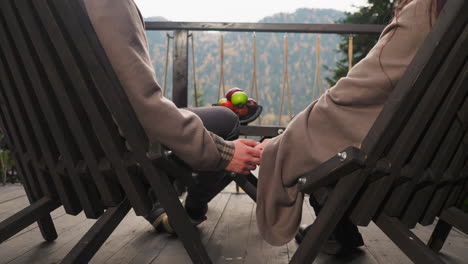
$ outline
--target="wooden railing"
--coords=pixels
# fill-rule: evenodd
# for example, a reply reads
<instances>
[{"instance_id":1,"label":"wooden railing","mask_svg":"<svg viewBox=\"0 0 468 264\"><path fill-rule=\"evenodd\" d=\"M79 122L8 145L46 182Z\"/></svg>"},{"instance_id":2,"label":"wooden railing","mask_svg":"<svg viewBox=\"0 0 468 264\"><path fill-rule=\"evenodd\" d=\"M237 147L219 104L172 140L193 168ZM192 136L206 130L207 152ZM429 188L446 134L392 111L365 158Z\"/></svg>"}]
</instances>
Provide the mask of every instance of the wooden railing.
<instances>
[{"instance_id":1,"label":"wooden railing","mask_svg":"<svg viewBox=\"0 0 468 264\"><path fill-rule=\"evenodd\" d=\"M173 76L173 80L172 101L179 107L186 107L188 103L188 41L189 31L211 31L234 32L259 32L294 33L309 33L332 34L380 34L385 26L384 25L364 24L295 24L273 23L237 23L215 22L155 22L147 21L145 24L146 30L165 31L174 31ZM280 133L281 129L273 127L254 128L252 126L248 131L248 135L254 135L273 136Z\"/></svg>"}]
</instances>

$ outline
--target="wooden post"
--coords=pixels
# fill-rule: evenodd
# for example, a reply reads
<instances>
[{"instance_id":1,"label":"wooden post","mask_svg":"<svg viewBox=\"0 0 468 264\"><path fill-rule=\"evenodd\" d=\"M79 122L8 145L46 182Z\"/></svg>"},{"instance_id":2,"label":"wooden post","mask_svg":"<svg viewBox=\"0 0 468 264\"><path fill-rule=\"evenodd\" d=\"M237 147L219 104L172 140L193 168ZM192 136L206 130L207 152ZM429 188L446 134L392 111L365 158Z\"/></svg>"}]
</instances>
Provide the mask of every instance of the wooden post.
<instances>
[{"instance_id":1,"label":"wooden post","mask_svg":"<svg viewBox=\"0 0 468 264\"><path fill-rule=\"evenodd\" d=\"M188 30L176 30L174 33L174 49L173 72L173 90L172 99L177 107L187 107L188 103L188 38Z\"/></svg>"},{"instance_id":2,"label":"wooden post","mask_svg":"<svg viewBox=\"0 0 468 264\"><path fill-rule=\"evenodd\" d=\"M3 185L6 185L7 176L6 175L6 170L5 163L3 158L4 154L3 154L4 152L1 148L0 151L0 163L2 175L2 181Z\"/></svg>"}]
</instances>

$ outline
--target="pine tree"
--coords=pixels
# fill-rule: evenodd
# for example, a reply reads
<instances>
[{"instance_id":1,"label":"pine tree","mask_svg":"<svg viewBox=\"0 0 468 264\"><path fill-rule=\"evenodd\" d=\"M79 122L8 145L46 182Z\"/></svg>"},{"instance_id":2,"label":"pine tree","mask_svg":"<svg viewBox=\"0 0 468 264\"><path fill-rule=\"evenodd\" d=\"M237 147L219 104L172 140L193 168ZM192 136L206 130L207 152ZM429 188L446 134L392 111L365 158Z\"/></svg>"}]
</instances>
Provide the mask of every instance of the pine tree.
<instances>
[{"instance_id":1,"label":"pine tree","mask_svg":"<svg viewBox=\"0 0 468 264\"><path fill-rule=\"evenodd\" d=\"M368 5L361 7L356 13L346 13L346 17L338 21L338 23L349 24L388 24L393 16L394 12L394 7L398 0L368 0ZM353 36L353 52L352 65L354 65L364 58L378 40L378 36L360 34ZM328 70L333 72L333 76L326 78L326 80L331 87L342 77L346 76L348 69L348 50L349 44L348 39L348 35L341 36L342 40L339 46L339 52L345 54L344 58L338 61L335 69L331 69L324 67Z\"/></svg>"}]
</instances>

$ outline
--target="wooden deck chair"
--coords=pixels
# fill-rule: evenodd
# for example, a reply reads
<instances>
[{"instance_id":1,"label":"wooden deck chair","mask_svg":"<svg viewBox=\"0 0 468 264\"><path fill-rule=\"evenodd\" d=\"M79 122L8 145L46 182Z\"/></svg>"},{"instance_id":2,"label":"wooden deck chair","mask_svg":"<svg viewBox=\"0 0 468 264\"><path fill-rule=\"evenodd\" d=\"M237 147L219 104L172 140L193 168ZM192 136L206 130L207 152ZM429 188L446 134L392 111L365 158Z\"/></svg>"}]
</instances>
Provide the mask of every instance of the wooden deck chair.
<instances>
[{"instance_id":1,"label":"wooden deck chair","mask_svg":"<svg viewBox=\"0 0 468 264\"><path fill-rule=\"evenodd\" d=\"M347 213L353 223L366 227L372 220L414 263L442 263L439 257L432 251L409 230L419 222L426 225L432 224L437 215L442 220L436 229L430 244L435 249L440 249L452 225L466 232L468 227L467 215L456 207L466 197L467 181L466 173L468 153L468 114L468 48L468 2L461 0L449 0L429 35L394 90L360 148L349 147L314 170L299 179L300 189L305 193L312 193L322 186L333 185L333 190L324 206L293 257L290 263L311 263L317 255L323 243L333 231L339 220Z\"/></svg>"},{"instance_id":2,"label":"wooden deck chair","mask_svg":"<svg viewBox=\"0 0 468 264\"><path fill-rule=\"evenodd\" d=\"M88 218L99 219L65 258L62 263L84 263L90 260L131 208L139 215L146 216L152 208L152 202L148 194L150 187L156 194L161 204L171 219L171 223L194 263L211 263L197 231L187 217L170 180L169 172L189 185L192 180L187 170L175 165L170 153L159 146L148 150L148 140L109 62L85 13L80 1L32 0L16 0L0 2L0 125L6 136L6 142L13 155L31 205L0 223L0 243L4 241L32 223L37 222L45 240L52 241L58 236L49 213L62 205L67 213L75 215L83 211Z\"/></svg>"}]
</instances>

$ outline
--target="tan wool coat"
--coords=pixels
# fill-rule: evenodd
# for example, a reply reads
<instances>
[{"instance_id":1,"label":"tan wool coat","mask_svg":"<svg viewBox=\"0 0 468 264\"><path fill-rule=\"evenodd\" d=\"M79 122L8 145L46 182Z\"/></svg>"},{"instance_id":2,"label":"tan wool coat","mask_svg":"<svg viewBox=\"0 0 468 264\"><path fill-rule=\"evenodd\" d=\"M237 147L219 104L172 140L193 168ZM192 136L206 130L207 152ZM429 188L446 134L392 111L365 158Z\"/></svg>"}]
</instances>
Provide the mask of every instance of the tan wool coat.
<instances>
[{"instance_id":1,"label":"tan wool coat","mask_svg":"<svg viewBox=\"0 0 468 264\"><path fill-rule=\"evenodd\" d=\"M337 84L295 117L282 135L271 140L264 149L259 175L256 215L258 227L263 238L272 245L282 245L291 240L297 231L301 221L303 194L298 191L297 180L300 175L312 170L348 146L359 147L382 109L385 102L430 30L429 0L415 0L404 8L383 31L378 42L364 59L353 67L346 77L339 80Z\"/></svg>"},{"instance_id":2,"label":"tan wool coat","mask_svg":"<svg viewBox=\"0 0 468 264\"><path fill-rule=\"evenodd\" d=\"M173 150L176 155L186 162L193 168L201 170L219 170L224 169L229 161L226 157L226 149L230 150L233 146L231 142L227 142L205 129L199 117L187 110L179 109L169 100L162 96L162 91L157 81L152 63L149 56L147 39L142 18L133 0L83 0L85 9L96 33L119 79L122 86L126 93L133 108L151 143L160 143ZM232 146L227 149L226 145Z\"/></svg>"}]
</instances>

